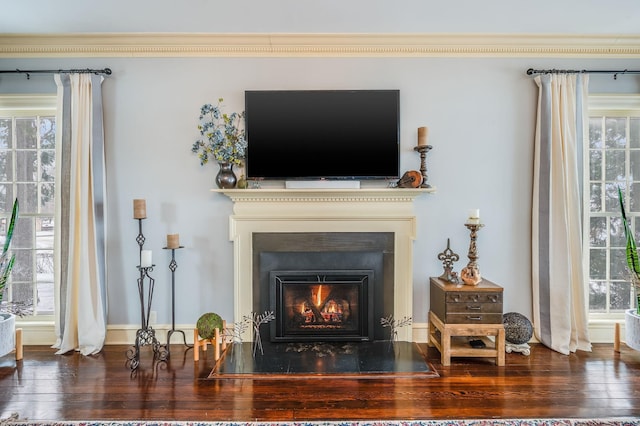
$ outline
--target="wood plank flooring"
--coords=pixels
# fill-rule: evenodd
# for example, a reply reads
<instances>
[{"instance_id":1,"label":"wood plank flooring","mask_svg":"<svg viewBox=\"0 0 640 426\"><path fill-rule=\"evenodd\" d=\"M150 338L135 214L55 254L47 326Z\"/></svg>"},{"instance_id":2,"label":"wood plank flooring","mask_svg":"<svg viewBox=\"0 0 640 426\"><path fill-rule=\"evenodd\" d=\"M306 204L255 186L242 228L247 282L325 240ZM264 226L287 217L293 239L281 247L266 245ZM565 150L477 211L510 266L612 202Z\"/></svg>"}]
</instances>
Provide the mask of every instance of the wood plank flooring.
<instances>
[{"instance_id":1,"label":"wood plank flooring","mask_svg":"<svg viewBox=\"0 0 640 426\"><path fill-rule=\"evenodd\" d=\"M213 366L212 351L201 352L201 361L194 363L192 349L172 344L170 361L154 365L149 346L143 349L140 368L133 374L126 364L127 346L107 346L98 356L84 357L76 353L56 356L52 348L41 346L25 346L23 361L17 363L11 354L0 358L0 420L14 413L29 420L146 420L251 421L361 420L489 419L494 418L579 418L640 417L640 353L623 344L620 353L615 353L611 344L595 344L592 352L580 352L567 356L556 353L541 345L532 345L531 355L506 354L506 367L497 367L492 360L479 358L454 358L450 367L442 367L437 349L424 347L428 360L440 374L438 378L362 379L323 378L273 379L234 379L204 380Z\"/></svg>"}]
</instances>

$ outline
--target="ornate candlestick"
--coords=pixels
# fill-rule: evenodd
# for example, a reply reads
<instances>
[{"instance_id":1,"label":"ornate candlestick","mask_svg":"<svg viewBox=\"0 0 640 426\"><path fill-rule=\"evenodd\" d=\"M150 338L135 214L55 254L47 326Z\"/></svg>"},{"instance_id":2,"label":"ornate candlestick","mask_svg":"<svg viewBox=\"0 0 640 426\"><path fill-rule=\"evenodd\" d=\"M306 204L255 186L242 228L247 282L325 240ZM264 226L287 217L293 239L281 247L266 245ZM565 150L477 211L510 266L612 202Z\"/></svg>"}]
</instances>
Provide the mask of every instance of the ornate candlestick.
<instances>
[{"instance_id":1,"label":"ornate candlestick","mask_svg":"<svg viewBox=\"0 0 640 426\"><path fill-rule=\"evenodd\" d=\"M468 255L469 261L468 265L461 270L460 276L464 283L468 285L477 285L482 280L477 261L479 257L476 244L478 230L484 226L484 225L479 222L479 219L470 219L465 225L470 231L470 243Z\"/></svg>"},{"instance_id":2,"label":"ornate candlestick","mask_svg":"<svg viewBox=\"0 0 640 426\"><path fill-rule=\"evenodd\" d=\"M178 332L182 334L183 338L183 342L186 347L191 348L194 346L187 344L185 332L181 330L176 330L175 327L175 271L178 265L175 259L175 250L178 249L185 248L179 245L176 247L164 247L164 249L171 250L171 261L169 265L172 275L172 282L171 287L172 291L171 295L172 305L172 328L168 331L167 338L167 352L170 357L170 343L171 337L173 333ZM169 235L168 237L168 245L169 243Z\"/></svg>"},{"instance_id":3,"label":"ornate candlestick","mask_svg":"<svg viewBox=\"0 0 640 426\"><path fill-rule=\"evenodd\" d=\"M431 185L427 183L426 153L432 149L432 145L419 145L414 147L414 151L420 152L420 157L421 161L420 170L423 178L422 183L420 186L422 188L431 188Z\"/></svg>"}]
</instances>

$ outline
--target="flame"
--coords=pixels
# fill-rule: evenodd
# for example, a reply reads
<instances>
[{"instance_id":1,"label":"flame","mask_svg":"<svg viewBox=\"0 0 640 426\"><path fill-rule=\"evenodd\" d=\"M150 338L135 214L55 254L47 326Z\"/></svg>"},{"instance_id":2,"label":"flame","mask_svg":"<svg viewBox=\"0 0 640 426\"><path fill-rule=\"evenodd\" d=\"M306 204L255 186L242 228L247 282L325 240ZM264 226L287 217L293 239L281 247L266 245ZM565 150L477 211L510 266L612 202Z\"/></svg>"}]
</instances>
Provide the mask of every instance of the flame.
<instances>
[{"instance_id":1,"label":"flame","mask_svg":"<svg viewBox=\"0 0 640 426\"><path fill-rule=\"evenodd\" d=\"M319 285L318 288L317 296L316 301L316 305L319 306L321 305L322 301L321 292L322 294L322 285Z\"/></svg>"}]
</instances>

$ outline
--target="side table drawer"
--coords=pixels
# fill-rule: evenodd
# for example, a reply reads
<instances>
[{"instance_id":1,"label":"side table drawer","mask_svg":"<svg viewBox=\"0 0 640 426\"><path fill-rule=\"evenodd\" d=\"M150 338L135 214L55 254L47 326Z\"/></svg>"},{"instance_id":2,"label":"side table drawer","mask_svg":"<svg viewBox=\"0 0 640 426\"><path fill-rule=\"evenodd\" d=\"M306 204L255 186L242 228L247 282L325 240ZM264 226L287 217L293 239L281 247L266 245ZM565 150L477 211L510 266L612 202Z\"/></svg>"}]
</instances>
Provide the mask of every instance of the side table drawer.
<instances>
[{"instance_id":1,"label":"side table drawer","mask_svg":"<svg viewBox=\"0 0 640 426\"><path fill-rule=\"evenodd\" d=\"M445 298L445 303L494 303L502 305L502 293L481 293L459 292L447 292Z\"/></svg>"},{"instance_id":2,"label":"side table drawer","mask_svg":"<svg viewBox=\"0 0 640 426\"><path fill-rule=\"evenodd\" d=\"M445 316L445 323L452 324L502 324L503 320L501 311L500 313L447 313Z\"/></svg>"},{"instance_id":3,"label":"side table drawer","mask_svg":"<svg viewBox=\"0 0 640 426\"><path fill-rule=\"evenodd\" d=\"M479 303L469 302L467 303L447 303L446 308L446 313L465 313L467 314L498 313L502 314L503 308L502 303Z\"/></svg>"}]
</instances>

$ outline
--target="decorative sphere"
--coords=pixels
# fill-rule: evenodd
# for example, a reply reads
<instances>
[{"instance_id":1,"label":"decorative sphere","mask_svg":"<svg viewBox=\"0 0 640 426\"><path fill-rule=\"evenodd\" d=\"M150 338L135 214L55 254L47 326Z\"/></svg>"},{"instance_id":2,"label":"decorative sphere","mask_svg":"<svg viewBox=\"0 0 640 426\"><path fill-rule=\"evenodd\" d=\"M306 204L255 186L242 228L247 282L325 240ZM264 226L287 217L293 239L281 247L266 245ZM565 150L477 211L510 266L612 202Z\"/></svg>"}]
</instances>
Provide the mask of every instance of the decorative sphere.
<instances>
[{"instance_id":1,"label":"decorative sphere","mask_svg":"<svg viewBox=\"0 0 640 426\"><path fill-rule=\"evenodd\" d=\"M204 313L198 320L196 326L199 336L204 339L212 339L215 335L215 329L219 329L222 333L223 322L222 318L218 314L214 313Z\"/></svg>"},{"instance_id":2,"label":"decorative sphere","mask_svg":"<svg viewBox=\"0 0 640 426\"><path fill-rule=\"evenodd\" d=\"M533 337L533 328L531 323L527 317L519 313L513 312L503 314L503 322L505 329L505 340L513 344L523 344L528 342Z\"/></svg>"}]
</instances>

